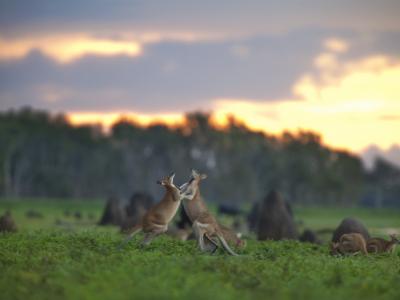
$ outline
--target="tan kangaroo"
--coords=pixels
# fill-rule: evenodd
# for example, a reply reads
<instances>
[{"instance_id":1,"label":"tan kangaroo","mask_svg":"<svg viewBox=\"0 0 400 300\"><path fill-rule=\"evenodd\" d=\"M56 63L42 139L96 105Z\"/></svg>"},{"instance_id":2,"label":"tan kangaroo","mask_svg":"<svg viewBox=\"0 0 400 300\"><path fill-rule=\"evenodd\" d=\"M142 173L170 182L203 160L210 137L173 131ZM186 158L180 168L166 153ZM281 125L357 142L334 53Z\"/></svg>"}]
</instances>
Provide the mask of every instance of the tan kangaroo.
<instances>
[{"instance_id":1,"label":"tan kangaroo","mask_svg":"<svg viewBox=\"0 0 400 300\"><path fill-rule=\"evenodd\" d=\"M173 173L157 182L158 184L163 185L166 191L161 201L156 204L148 210L137 225L132 228L131 232L119 248L123 246L132 239L133 236L141 231L143 231L145 235L143 240L142 245L148 245L157 236L167 231L169 222L173 219L179 207L181 200L179 188L174 185L173 181L175 174Z\"/></svg>"},{"instance_id":2,"label":"tan kangaroo","mask_svg":"<svg viewBox=\"0 0 400 300\"><path fill-rule=\"evenodd\" d=\"M393 252L397 244L399 244L400 242L396 235L390 235L390 241L380 238L371 238L367 240L367 251L370 253L389 253Z\"/></svg>"},{"instance_id":3,"label":"tan kangaroo","mask_svg":"<svg viewBox=\"0 0 400 300\"><path fill-rule=\"evenodd\" d=\"M361 234L357 233L351 233L347 234L343 234L340 238L338 243L331 243L331 253L332 255L343 254L341 255L350 254L356 254L360 252L365 255L367 255L368 254L366 246L366 242L364 238Z\"/></svg>"},{"instance_id":4,"label":"tan kangaroo","mask_svg":"<svg viewBox=\"0 0 400 300\"><path fill-rule=\"evenodd\" d=\"M193 229L199 246L202 251L208 251L210 250L215 251L218 246L217 240L219 241L224 249L231 255L238 255L229 246L225 237L228 236L232 237L230 230L220 225L215 218L209 211L205 203L201 198L199 185L201 180L202 180L208 177L204 174L200 174L196 171L192 169L192 174L190 179L188 182L181 186L181 196L183 200L183 205L186 213L192 222L193 224ZM235 238L235 243L238 243Z\"/></svg>"},{"instance_id":5,"label":"tan kangaroo","mask_svg":"<svg viewBox=\"0 0 400 300\"><path fill-rule=\"evenodd\" d=\"M223 225L219 224L221 230L224 238L228 243L228 244L232 244L236 246L237 247L242 248L246 246L246 244L245 240L240 239L240 235L239 237L238 234L230 228Z\"/></svg>"}]
</instances>

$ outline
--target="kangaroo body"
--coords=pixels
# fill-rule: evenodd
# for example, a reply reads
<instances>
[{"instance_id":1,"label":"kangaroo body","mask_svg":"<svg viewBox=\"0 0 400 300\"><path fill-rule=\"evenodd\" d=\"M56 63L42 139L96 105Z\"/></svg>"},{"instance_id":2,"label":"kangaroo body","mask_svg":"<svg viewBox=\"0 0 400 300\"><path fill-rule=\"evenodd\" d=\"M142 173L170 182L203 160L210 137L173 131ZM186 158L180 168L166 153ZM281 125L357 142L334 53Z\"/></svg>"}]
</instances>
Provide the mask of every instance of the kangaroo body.
<instances>
[{"instance_id":1,"label":"kangaroo body","mask_svg":"<svg viewBox=\"0 0 400 300\"><path fill-rule=\"evenodd\" d=\"M6 212L4 215L0 216L0 232L15 232L17 231L17 227L13 219L10 211L6 211Z\"/></svg>"},{"instance_id":2,"label":"kangaroo body","mask_svg":"<svg viewBox=\"0 0 400 300\"><path fill-rule=\"evenodd\" d=\"M367 255L368 254L366 246L366 242L364 238L361 234L357 233L352 233L348 234L343 234L340 238L338 243L332 243L331 246L331 254L340 254L344 255L349 254L354 254L361 253L365 255Z\"/></svg>"},{"instance_id":3,"label":"kangaroo body","mask_svg":"<svg viewBox=\"0 0 400 300\"><path fill-rule=\"evenodd\" d=\"M145 214L142 219L142 228L145 233L153 231L162 228L166 231L168 229L168 225L175 215L179 207L180 203L179 195L179 191L174 191L172 187L166 186L166 192L164 196L160 202L156 204L148 210Z\"/></svg>"},{"instance_id":4,"label":"kangaroo body","mask_svg":"<svg viewBox=\"0 0 400 300\"><path fill-rule=\"evenodd\" d=\"M161 201L156 204L149 209L142 218L140 222L131 230L131 232L120 247L127 243L136 234L141 231L143 231L145 235L142 245L147 245L157 236L167 231L168 229L168 225L175 215L179 207L181 201L179 189L173 184L174 173L158 183L165 187L166 191Z\"/></svg>"},{"instance_id":5,"label":"kangaroo body","mask_svg":"<svg viewBox=\"0 0 400 300\"><path fill-rule=\"evenodd\" d=\"M367 240L367 249L368 253L388 253L393 252L396 246L399 242L399 240L394 235L390 235L391 239L392 240L388 241L382 238L371 238Z\"/></svg>"},{"instance_id":6,"label":"kangaroo body","mask_svg":"<svg viewBox=\"0 0 400 300\"><path fill-rule=\"evenodd\" d=\"M185 211L192 223L197 220L202 216L208 213L210 214L206 204L205 203L200 194L199 189L194 196L192 200L184 201L182 203ZM219 231L227 242L234 245L242 248L245 244L243 240L241 240L233 230L225 226L220 224L216 221L219 227ZM204 243L208 244L208 240Z\"/></svg>"},{"instance_id":7,"label":"kangaroo body","mask_svg":"<svg viewBox=\"0 0 400 300\"><path fill-rule=\"evenodd\" d=\"M193 196L193 198L189 201L183 201L183 206L186 213L192 223L200 216L200 214L208 212L208 208L201 196L200 194L200 190L198 189Z\"/></svg>"},{"instance_id":8,"label":"kangaroo body","mask_svg":"<svg viewBox=\"0 0 400 300\"><path fill-rule=\"evenodd\" d=\"M245 247L246 245L245 241L241 239L240 238L236 232L230 228L226 226L219 224L220 229L224 238L228 243L228 244L232 244L240 248Z\"/></svg>"},{"instance_id":9,"label":"kangaroo body","mask_svg":"<svg viewBox=\"0 0 400 300\"><path fill-rule=\"evenodd\" d=\"M363 239L368 240L370 237L369 233L367 229L359 220L352 218L344 218L339 225L335 230L332 237L332 242L336 243L340 241L341 236L345 234L356 233L360 234L365 238Z\"/></svg>"},{"instance_id":10,"label":"kangaroo body","mask_svg":"<svg viewBox=\"0 0 400 300\"><path fill-rule=\"evenodd\" d=\"M200 248L203 251L209 251L214 252L218 245L218 241L222 244L223 248L231 255L237 255L229 246L227 240L232 241L237 245L242 245L241 240L238 244L237 237L234 240L231 236L235 234L228 228L221 226L209 211L206 204L201 197L199 186L200 180L205 179L207 175L201 175L193 170L192 173L192 178L185 184L181 187L182 197L184 199L183 204L186 213L193 224L193 229Z\"/></svg>"},{"instance_id":11,"label":"kangaroo body","mask_svg":"<svg viewBox=\"0 0 400 300\"><path fill-rule=\"evenodd\" d=\"M217 245L215 238L219 240L226 251L230 254L235 256L237 255L229 246L227 242L224 237L223 232L220 226L212 214L208 212L205 212L200 214L198 218L193 222L193 228L196 236L198 240L200 249L204 251L208 248L205 244L204 239L205 236L212 244L213 242L216 247Z\"/></svg>"}]
</instances>

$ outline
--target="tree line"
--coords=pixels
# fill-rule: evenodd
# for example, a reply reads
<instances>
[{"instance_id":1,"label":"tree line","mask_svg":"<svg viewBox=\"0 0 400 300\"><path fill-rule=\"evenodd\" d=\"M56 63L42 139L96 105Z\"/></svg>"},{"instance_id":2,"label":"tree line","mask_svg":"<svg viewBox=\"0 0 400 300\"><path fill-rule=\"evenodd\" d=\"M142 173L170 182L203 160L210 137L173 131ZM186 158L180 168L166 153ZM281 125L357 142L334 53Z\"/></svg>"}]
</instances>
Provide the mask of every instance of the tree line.
<instances>
[{"instance_id":1,"label":"tree line","mask_svg":"<svg viewBox=\"0 0 400 300\"><path fill-rule=\"evenodd\" d=\"M372 171L365 170L359 157L349 152L332 149L322 144L320 136L310 131L286 132L277 136L251 130L232 116L224 128L216 127L212 121L212 114L196 112L186 114L184 123L173 128L160 123L144 127L133 121L122 118L111 127L110 132L104 133L99 126L72 126L64 115L54 115L47 112L28 108L0 112L0 195L4 197L42 197L95 198L113 196L127 198L135 191L144 191L158 198L163 191L155 185L155 181L172 171L177 172L176 182L186 181L192 167L209 175L201 188L208 201L241 205L261 200L271 188L281 191L290 202L298 204L332 204L345 205L362 204L375 206L400 205L400 169L381 159Z\"/></svg>"}]
</instances>

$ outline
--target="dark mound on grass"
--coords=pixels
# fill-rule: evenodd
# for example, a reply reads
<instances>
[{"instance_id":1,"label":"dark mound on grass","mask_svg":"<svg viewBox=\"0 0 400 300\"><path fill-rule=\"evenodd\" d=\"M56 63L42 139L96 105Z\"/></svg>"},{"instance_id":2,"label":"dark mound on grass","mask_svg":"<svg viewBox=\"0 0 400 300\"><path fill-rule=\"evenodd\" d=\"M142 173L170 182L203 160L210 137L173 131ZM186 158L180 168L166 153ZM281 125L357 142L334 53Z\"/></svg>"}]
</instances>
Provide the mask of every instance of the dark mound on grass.
<instances>
[{"instance_id":1,"label":"dark mound on grass","mask_svg":"<svg viewBox=\"0 0 400 300\"><path fill-rule=\"evenodd\" d=\"M82 213L79 211L75 211L74 214L74 218L77 220L81 220L82 218Z\"/></svg>"},{"instance_id":2,"label":"dark mound on grass","mask_svg":"<svg viewBox=\"0 0 400 300\"><path fill-rule=\"evenodd\" d=\"M224 214L230 216L239 216L243 214L242 210L237 206L232 204L227 203L223 203L218 205L218 210L217 208L218 214Z\"/></svg>"},{"instance_id":3,"label":"dark mound on grass","mask_svg":"<svg viewBox=\"0 0 400 300\"><path fill-rule=\"evenodd\" d=\"M259 211L260 207L260 203L256 202L257 203L254 203L250 212L247 217L247 221L248 225L250 231L255 232L257 231L258 225Z\"/></svg>"},{"instance_id":4,"label":"dark mound on grass","mask_svg":"<svg viewBox=\"0 0 400 300\"><path fill-rule=\"evenodd\" d=\"M125 213L126 217L123 223L121 223L121 230L124 231L129 229L136 225L141 219L144 215L152 206L154 202L152 196L142 192L138 192L133 194L129 201L128 205L125 208Z\"/></svg>"},{"instance_id":5,"label":"dark mound on grass","mask_svg":"<svg viewBox=\"0 0 400 300\"><path fill-rule=\"evenodd\" d=\"M121 208L119 199L115 197L110 197L107 202L102 216L99 222L99 225L112 225L121 226L125 220L125 214L123 210Z\"/></svg>"},{"instance_id":6,"label":"dark mound on grass","mask_svg":"<svg viewBox=\"0 0 400 300\"><path fill-rule=\"evenodd\" d=\"M190 228L192 227L192 223L190 219L183 208L182 206L179 211L179 219L176 224L177 228L182 229Z\"/></svg>"},{"instance_id":7,"label":"dark mound on grass","mask_svg":"<svg viewBox=\"0 0 400 300\"><path fill-rule=\"evenodd\" d=\"M309 229L305 229L303 233L300 237L299 239L301 242L305 242L317 244L321 244L322 243L315 232Z\"/></svg>"},{"instance_id":8,"label":"dark mound on grass","mask_svg":"<svg viewBox=\"0 0 400 300\"><path fill-rule=\"evenodd\" d=\"M17 227L15 222L14 219L13 219L10 211L6 211L4 215L0 216L0 232L15 232L17 231Z\"/></svg>"},{"instance_id":9,"label":"dark mound on grass","mask_svg":"<svg viewBox=\"0 0 400 300\"><path fill-rule=\"evenodd\" d=\"M26 211L25 215L27 218L34 219L41 219L43 218L43 214L35 210L31 209L27 211Z\"/></svg>"},{"instance_id":10,"label":"dark mound on grass","mask_svg":"<svg viewBox=\"0 0 400 300\"><path fill-rule=\"evenodd\" d=\"M298 234L292 215L292 211L288 203L286 203L281 194L273 190L268 195L264 200L260 207L259 212L257 230L257 236L258 240L267 240L298 239Z\"/></svg>"},{"instance_id":11,"label":"dark mound on grass","mask_svg":"<svg viewBox=\"0 0 400 300\"><path fill-rule=\"evenodd\" d=\"M332 242L339 242L340 237L344 234L353 233L357 233L361 234L364 238L366 240L370 238L370 237L369 233L367 229L359 220L352 218L346 218L342 220L342 221L333 233L332 240Z\"/></svg>"}]
</instances>

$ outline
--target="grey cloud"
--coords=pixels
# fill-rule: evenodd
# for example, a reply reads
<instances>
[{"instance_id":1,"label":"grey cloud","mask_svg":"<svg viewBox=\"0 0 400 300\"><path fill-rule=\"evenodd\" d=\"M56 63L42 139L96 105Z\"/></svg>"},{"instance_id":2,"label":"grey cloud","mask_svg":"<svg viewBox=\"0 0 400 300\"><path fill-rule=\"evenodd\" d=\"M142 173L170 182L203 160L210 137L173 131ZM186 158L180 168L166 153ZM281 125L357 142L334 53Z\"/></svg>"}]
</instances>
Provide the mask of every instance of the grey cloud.
<instances>
[{"instance_id":1,"label":"grey cloud","mask_svg":"<svg viewBox=\"0 0 400 300\"><path fill-rule=\"evenodd\" d=\"M194 1L114 1L107 0L77 1L26 0L0 1L0 34L4 37L33 36L42 32L58 34L65 32L86 32L96 35L116 38L127 32L153 31L160 32L186 31L215 33L222 32L227 36L219 40L206 40L189 43L167 40L145 45L144 55L137 57L118 56L108 57L87 56L66 65L60 65L37 51L32 51L25 59L0 62L0 109L29 105L59 111L85 110L89 111L132 110L143 112L184 111L200 108L209 109L214 98L242 98L263 101L274 101L293 97L291 89L300 76L307 72L315 72L312 59L323 50L321 41L330 37L339 37L350 41L350 51L339 56L340 61L348 61L372 54L384 54L398 57L400 50L400 24L398 16L400 2L388 0L382 1L367 0L339 1ZM50 95L46 101L44 93L52 89L58 90L60 95Z\"/></svg>"},{"instance_id":2,"label":"grey cloud","mask_svg":"<svg viewBox=\"0 0 400 300\"><path fill-rule=\"evenodd\" d=\"M35 50L25 59L0 63L0 109L30 105L55 111L91 111L132 110L142 112L161 112L172 111L179 112L197 109L210 109L214 98L239 98L263 101L276 101L293 97L291 89L302 74L315 72L313 61L317 54L323 52L322 40L334 36L348 40L352 43L349 52L339 56L340 61L346 61L377 53L392 55L400 47L398 33L383 34L366 39L356 33L318 30L300 30L285 35L261 36L250 38L196 43L164 42L147 45L143 55L135 58L124 56L105 57L87 56L67 65L60 65ZM238 46L246 48L246 56L239 56L231 50ZM45 91L58 90L59 96L55 95L46 100Z\"/></svg>"},{"instance_id":3,"label":"grey cloud","mask_svg":"<svg viewBox=\"0 0 400 300\"><path fill-rule=\"evenodd\" d=\"M124 56L105 57L88 56L67 65L60 65L45 57L39 51L34 51L23 60L0 64L0 90L3 94L14 95L12 104L2 99L1 109L26 104L31 104L66 110L108 110L112 108L143 111L180 111L198 108L210 107L210 100L217 98L249 98L257 100L270 101L290 97L292 85L305 70L310 67L313 58L320 49L320 34L313 33L308 35L301 32L284 36L262 37L224 42L191 43L167 42L148 45L143 56L133 58ZM40 92L42 87L54 86L71 91L58 101L49 103L40 98ZM236 45L244 45L248 50L246 57L239 57L231 52Z\"/></svg>"},{"instance_id":4,"label":"grey cloud","mask_svg":"<svg viewBox=\"0 0 400 300\"><path fill-rule=\"evenodd\" d=\"M237 1L233 0L213 1L209 0L199 1L143 1L111 1L107 0L75 1L30 0L32 1L13 0L0 2L0 33L11 35L29 33L36 31L89 31L95 33L113 31L152 30L189 30L193 31L222 32L233 34L244 33L252 35L275 32L285 32L301 28L317 27L327 29L345 29L365 31L376 30L400 29L398 14L400 10L400 2L395 0L387 0L377 1L373 0L329 1L306 0L302 1L279 0L269 1Z\"/></svg>"}]
</instances>

